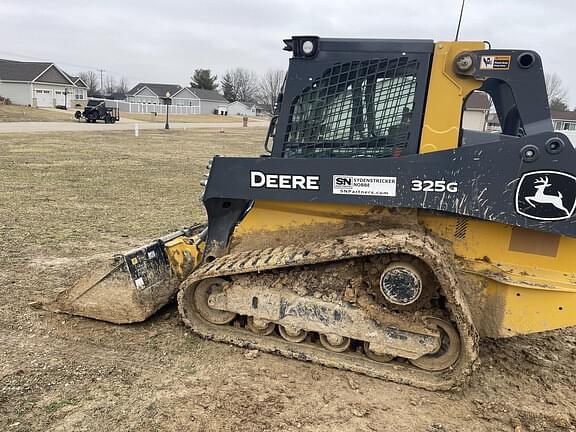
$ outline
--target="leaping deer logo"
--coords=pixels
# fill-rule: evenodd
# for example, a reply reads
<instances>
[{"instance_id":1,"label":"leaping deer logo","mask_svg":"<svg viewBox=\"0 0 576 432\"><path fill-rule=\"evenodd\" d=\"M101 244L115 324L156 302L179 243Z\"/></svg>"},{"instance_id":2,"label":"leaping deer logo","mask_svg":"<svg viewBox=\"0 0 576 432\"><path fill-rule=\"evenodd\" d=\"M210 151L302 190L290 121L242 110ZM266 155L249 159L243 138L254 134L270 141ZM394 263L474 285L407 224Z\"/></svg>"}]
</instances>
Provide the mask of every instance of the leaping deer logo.
<instances>
[{"instance_id":1,"label":"leaping deer logo","mask_svg":"<svg viewBox=\"0 0 576 432\"><path fill-rule=\"evenodd\" d=\"M537 204L551 204L558 209L564 211L568 217L570 215L570 211L564 207L563 201L563 197L562 192L558 191L557 195L547 195L544 190L552 185L549 182L548 176L543 177L545 178L540 177L534 181L534 186L536 190L535 195L531 196L525 197L525 199L531 206L535 208Z\"/></svg>"}]
</instances>

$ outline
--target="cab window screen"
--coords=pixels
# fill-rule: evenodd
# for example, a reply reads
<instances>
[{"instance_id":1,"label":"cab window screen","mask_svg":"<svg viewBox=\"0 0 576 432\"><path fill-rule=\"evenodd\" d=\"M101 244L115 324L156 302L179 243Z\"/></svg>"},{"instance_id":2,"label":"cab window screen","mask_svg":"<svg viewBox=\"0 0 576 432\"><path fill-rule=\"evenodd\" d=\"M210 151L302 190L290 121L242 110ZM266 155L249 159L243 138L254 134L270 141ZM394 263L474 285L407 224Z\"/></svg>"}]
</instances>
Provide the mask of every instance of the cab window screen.
<instances>
[{"instance_id":1,"label":"cab window screen","mask_svg":"<svg viewBox=\"0 0 576 432\"><path fill-rule=\"evenodd\" d=\"M336 64L325 70L321 77L313 81L292 103L283 150L283 157L322 158L377 158L401 155L408 144L411 131L411 120L416 89L418 61L403 57L391 59L375 59Z\"/></svg>"}]
</instances>

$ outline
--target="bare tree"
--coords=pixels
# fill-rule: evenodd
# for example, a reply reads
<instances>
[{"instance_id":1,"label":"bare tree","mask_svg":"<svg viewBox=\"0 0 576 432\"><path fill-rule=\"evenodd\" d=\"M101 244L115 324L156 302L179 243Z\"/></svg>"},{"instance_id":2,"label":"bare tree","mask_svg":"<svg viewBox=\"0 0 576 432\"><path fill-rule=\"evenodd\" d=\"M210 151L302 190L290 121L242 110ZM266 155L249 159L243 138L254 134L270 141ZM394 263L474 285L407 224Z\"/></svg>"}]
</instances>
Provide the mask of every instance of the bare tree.
<instances>
[{"instance_id":1,"label":"bare tree","mask_svg":"<svg viewBox=\"0 0 576 432\"><path fill-rule=\"evenodd\" d=\"M286 72L283 70L276 69L278 70L268 70L260 79L258 87L259 101L266 109L270 113L274 112L278 95L282 90Z\"/></svg>"},{"instance_id":2,"label":"bare tree","mask_svg":"<svg viewBox=\"0 0 576 432\"><path fill-rule=\"evenodd\" d=\"M99 83L98 81L98 77L96 73L92 71L83 72L79 73L79 76L84 83L85 83L88 88L87 92L88 96L92 96L98 92Z\"/></svg>"},{"instance_id":3,"label":"bare tree","mask_svg":"<svg viewBox=\"0 0 576 432\"><path fill-rule=\"evenodd\" d=\"M567 90L564 86L560 77L557 74L553 73L551 74L546 74L545 77L546 88L548 96L549 103L551 110L556 111L564 111L568 110L567 97Z\"/></svg>"},{"instance_id":4,"label":"bare tree","mask_svg":"<svg viewBox=\"0 0 576 432\"><path fill-rule=\"evenodd\" d=\"M224 96L229 102L239 101L252 103L256 102L258 94L258 79L256 75L253 71L242 68L235 68L235 69L227 71L221 81L221 85L223 90Z\"/></svg>"},{"instance_id":5,"label":"bare tree","mask_svg":"<svg viewBox=\"0 0 576 432\"><path fill-rule=\"evenodd\" d=\"M126 77L122 76L117 83L115 88L115 92L118 93L126 94L130 89L128 81Z\"/></svg>"},{"instance_id":6,"label":"bare tree","mask_svg":"<svg viewBox=\"0 0 576 432\"><path fill-rule=\"evenodd\" d=\"M109 95L115 92L116 86L117 86L115 78L113 76L107 75L104 82L104 87L103 92L107 95Z\"/></svg>"}]
</instances>

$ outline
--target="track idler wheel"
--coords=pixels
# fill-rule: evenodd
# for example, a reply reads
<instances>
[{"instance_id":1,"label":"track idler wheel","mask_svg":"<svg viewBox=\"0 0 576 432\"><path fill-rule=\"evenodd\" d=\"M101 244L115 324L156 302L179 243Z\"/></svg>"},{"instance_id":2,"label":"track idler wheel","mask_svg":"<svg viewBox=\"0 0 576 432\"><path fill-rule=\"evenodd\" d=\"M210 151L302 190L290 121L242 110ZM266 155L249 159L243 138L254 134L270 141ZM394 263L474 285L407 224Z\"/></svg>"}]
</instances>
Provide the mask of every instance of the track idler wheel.
<instances>
[{"instance_id":1,"label":"track idler wheel","mask_svg":"<svg viewBox=\"0 0 576 432\"><path fill-rule=\"evenodd\" d=\"M320 334L320 342L324 348L330 351L341 353L346 351L349 349L351 342L350 338L338 335L332 334Z\"/></svg>"},{"instance_id":2,"label":"track idler wheel","mask_svg":"<svg viewBox=\"0 0 576 432\"><path fill-rule=\"evenodd\" d=\"M223 292L224 286L227 282L223 279L219 278L211 278L199 282L194 291L193 299L195 308L203 319L211 323L218 325L222 325L230 323L236 317L236 313L232 312L215 309L210 306L210 296L213 294L217 294Z\"/></svg>"},{"instance_id":3,"label":"track idler wheel","mask_svg":"<svg viewBox=\"0 0 576 432\"><path fill-rule=\"evenodd\" d=\"M446 370L456 363L460 355L461 347L461 342L459 333L450 323L441 319L433 317L430 317L425 320L438 328L441 336L441 345L435 353L428 354L416 359L409 359L410 363L419 368L425 370L435 372Z\"/></svg>"},{"instance_id":4,"label":"track idler wheel","mask_svg":"<svg viewBox=\"0 0 576 432\"><path fill-rule=\"evenodd\" d=\"M280 335L286 340L293 343L300 343L305 340L307 336L307 332L301 329L296 329L283 326L279 324L278 328Z\"/></svg>"},{"instance_id":5,"label":"track idler wheel","mask_svg":"<svg viewBox=\"0 0 576 432\"><path fill-rule=\"evenodd\" d=\"M266 336L270 335L274 332L275 328L275 323L253 318L254 317L248 317L246 325L247 328L254 333L261 336Z\"/></svg>"},{"instance_id":6,"label":"track idler wheel","mask_svg":"<svg viewBox=\"0 0 576 432\"><path fill-rule=\"evenodd\" d=\"M389 362L394 359L394 356L387 354L378 354L374 352L370 349L370 342L366 341L365 341L363 345L363 349L366 356L370 359L377 362L381 363L385 363Z\"/></svg>"}]
</instances>

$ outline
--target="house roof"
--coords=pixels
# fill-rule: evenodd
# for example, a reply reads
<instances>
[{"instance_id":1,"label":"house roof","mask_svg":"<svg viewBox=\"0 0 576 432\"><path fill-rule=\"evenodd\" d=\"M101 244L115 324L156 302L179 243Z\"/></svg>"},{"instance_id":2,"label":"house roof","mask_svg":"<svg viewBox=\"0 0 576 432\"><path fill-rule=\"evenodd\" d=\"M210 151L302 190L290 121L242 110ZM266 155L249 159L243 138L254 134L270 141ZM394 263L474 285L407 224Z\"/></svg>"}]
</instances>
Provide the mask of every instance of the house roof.
<instances>
[{"instance_id":1,"label":"house roof","mask_svg":"<svg viewBox=\"0 0 576 432\"><path fill-rule=\"evenodd\" d=\"M219 101L224 102L228 105L228 101L221 94L214 90L210 90L194 88L190 88L190 89L199 99L204 100Z\"/></svg>"},{"instance_id":2,"label":"house roof","mask_svg":"<svg viewBox=\"0 0 576 432\"><path fill-rule=\"evenodd\" d=\"M73 77L60 69L53 63L47 62L27 62L12 60L0 59L0 80L11 81L32 82L44 75L49 69L53 68L63 75L66 80L70 81L70 83L76 85L76 81L80 80L83 87L86 87L85 83L78 77Z\"/></svg>"},{"instance_id":3,"label":"house roof","mask_svg":"<svg viewBox=\"0 0 576 432\"><path fill-rule=\"evenodd\" d=\"M68 78L68 79L72 81L76 86L84 88L89 88L79 76L73 76L69 74L66 72L62 71ZM77 82L80 81L80 83Z\"/></svg>"},{"instance_id":4,"label":"house roof","mask_svg":"<svg viewBox=\"0 0 576 432\"><path fill-rule=\"evenodd\" d=\"M88 88L88 85L79 77L72 77L73 79L74 84L79 87Z\"/></svg>"},{"instance_id":5,"label":"house roof","mask_svg":"<svg viewBox=\"0 0 576 432\"><path fill-rule=\"evenodd\" d=\"M576 121L576 111L568 111L564 112L556 111L551 111L551 118L554 120L567 120Z\"/></svg>"},{"instance_id":6,"label":"house roof","mask_svg":"<svg viewBox=\"0 0 576 432\"><path fill-rule=\"evenodd\" d=\"M255 105L248 102L242 101L233 101L235 102L231 102L227 105L239 104L243 105L245 108L250 109Z\"/></svg>"},{"instance_id":7,"label":"house roof","mask_svg":"<svg viewBox=\"0 0 576 432\"><path fill-rule=\"evenodd\" d=\"M184 88L179 85L172 84L150 83L139 83L131 89L126 95L133 96L143 88L146 87L159 97L164 97L168 91L171 95L175 95ZM186 87L189 90L200 99L203 100L220 101L228 103L228 102L218 91Z\"/></svg>"},{"instance_id":8,"label":"house roof","mask_svg":"<svg viewBox=\"0 0 576 432\"><path fill-rule=\"evenodd\" d=\"M127 95L134 95L143 88L146 87L152 91L155 94L160 97L164 97L168 91L172 96L179 91L182 87L179 85L172 84L152 83L139 83L134 87L129 91L128 91Z\"/></svg>"},{"instance_id":9,"label":"house roof","mask_svg":"<svg viewBox=\"0 0 576 432\"><path fill-rule=\"evenodd\" d=\"M470 110L489 110L491 103L489 97L485 93L476 91L471 94L466 101L465 109Z\"/></svg>"},{"instance_id":10,"label":"house roof","mask_svg":"<svg viewBox=\"0 0 576 432\"><path fill-rule=\"evenodd\" d=\"M48 62L23 62L11 60L0 59L0 80L17 81L27 81L31 82L49 68L53 64Z\"/></svg>"}]
</instances>

